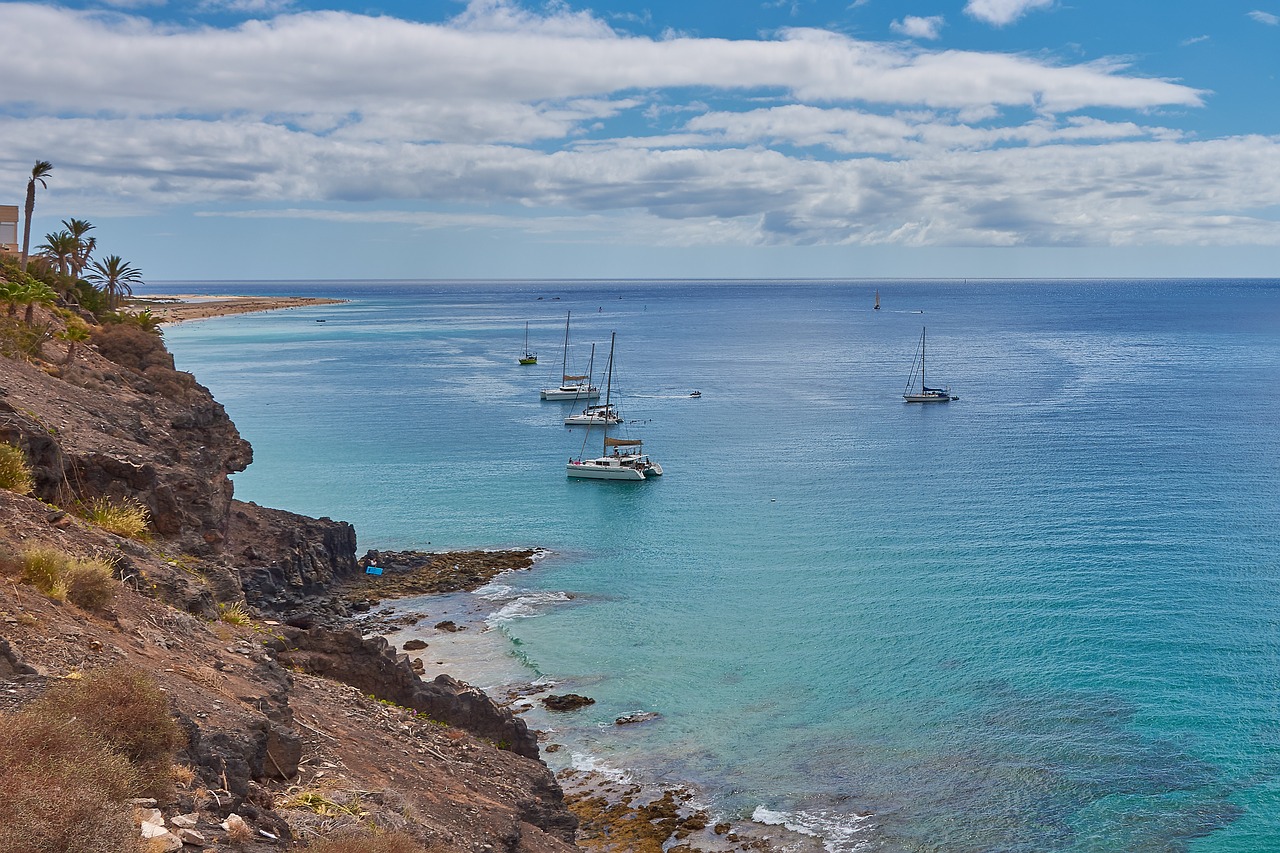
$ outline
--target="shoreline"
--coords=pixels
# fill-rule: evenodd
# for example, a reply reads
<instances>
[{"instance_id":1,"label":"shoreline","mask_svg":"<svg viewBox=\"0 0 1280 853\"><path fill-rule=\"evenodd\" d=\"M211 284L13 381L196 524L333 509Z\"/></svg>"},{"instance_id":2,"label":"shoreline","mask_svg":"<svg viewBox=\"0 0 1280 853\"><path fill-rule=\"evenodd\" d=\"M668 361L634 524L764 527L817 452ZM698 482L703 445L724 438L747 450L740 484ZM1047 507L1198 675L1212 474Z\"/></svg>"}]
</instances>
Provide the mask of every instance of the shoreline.
<instances>
[{"instance_id":1,"label":"shoreline","mask_svg":"<svg viewBox=\"0 0 1280 853\"><path fill-rule=\"evenodd\" d=\"M325 305L345 304L350 300L318 297L276 297L187 294L166 294L160 295L135 296L128 300L127 309L147 310L163 324L173 324L225 316Z\"/></svg>"},{"instance_id":2,"label":"shoreline","mask_svg":"<svg viewBox=\"0 0 1280 853\"><path fill-rule=\"evenodd\" d=\"M548 711L541 700L563 691L556 681L531 680L514 673L509 640L492 619L512 605L522 604L527 596L485 596L484 589L532 568L553 552L536 548L520 550L413 552L369 552L359 563L366 567L372 559L392 569L382 576L365 575L339 594L350 602L365 601L370 609L354 619L362 632L380 635L401 655L407 656L424 682L444 673L481 689L495 702L520 717L537 733L542 760L550 767L564 791L567 803L581 822L578 846L586 850L664 851L673 845L690 853L725 853L749 849L761 853L822 853L826 848L820 836L779 823L764 822L753 815L728 817L707 807L707 794L692 782L645 779L642 769L612 767L586 749L579 752L558 738L557 718L582 710ZM541 605L573 599L571 593L539 598ZM615 722L620 731L631 723Z\"/></svg>"}]
</instances>

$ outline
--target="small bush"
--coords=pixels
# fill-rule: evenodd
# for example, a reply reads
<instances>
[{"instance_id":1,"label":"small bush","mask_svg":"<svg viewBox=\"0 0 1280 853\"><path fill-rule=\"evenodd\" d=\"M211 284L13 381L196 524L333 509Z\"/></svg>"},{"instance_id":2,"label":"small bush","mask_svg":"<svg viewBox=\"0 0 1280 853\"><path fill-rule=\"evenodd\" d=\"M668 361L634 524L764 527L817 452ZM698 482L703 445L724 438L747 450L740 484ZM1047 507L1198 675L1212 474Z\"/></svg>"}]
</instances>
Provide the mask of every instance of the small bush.
<instances>
[{"instance_id":1,"label":"small bush","mask_svg":"<svg viewBox=\"0 0 1280 853\"><path fill-rule=\"evenodd\" d=\"M162 802L170 801L173 793L173 755L182 738L180 729L170 712L168 697L147 674L123 665L117 665L88 673L79 680L62 682L51 687L32 707L51 716L73 717L108 746L116 750L132 764L138 774L134 796L154 797Z\"/></svg>"},{"instance_id":2,"label":"small bush","mask_svg":"<svg viewBox=\"0 0 1280 853\"><path fill-rule=\"evenodd\" d=\"M6 489L22 495L30 494L34 488L34 481L31 470L21 449L11 444L3 443L0 447L0 488Z\"/></svg>"},{"instance_id":3,"label":"small bush","mask_svg":"<svg viewBox=\"0 0 1280 853\"><path fill-rule=\"evenodd\" d=\"M119 583L113 575L113 567L104 560L79 560L70 565L65 576L66 586L66 597L74 604L86 610L95 611L102 610L112 603L119 588Z\"/></svg>"},{"instance_id":4,"label":"small bush","mask_svg":"<svg viewBox=\"0 0 1280 853\"><path fill-rule=\"evenodd\" d=\"M12 853L48 853L74 850L80 853L140 853L141 848L131 809L124 803L136 783L131 763L64 714L49 714L43 709L31 708L17 713L0 714L0 816L0 849Z\"/></svg>"},{"instance_id":5,"label":"small bush","mask_svg":"<svg viewBox=\"0 0 1280 853\"><path fill-rule=\"evenodd\" d=\"M17 560L22 579L56 600L67 600L84 609L93 611L102 610L113 601L120 585L114 576L112 564L102 559L79 559L53 547L38 547L24 550Z\"/></svg>"},{"instance_id":6,"label":"small bush","mask_svg":"<svg viewBox=\"0 0 1280 853\"><path fill-rule=\"evenodd\" d=\"M392 832L375 834L344 832L313 842L308 848L311 853L429 853L428 849L407 834L399 832Z\"/></svg>"},{"instance_id":7,"label":"small bush","mask_svg":"<svg viewBox=\"0 0 1280 853\"><path fill-rule=\"evenodd\" d=\"M251 617L244 603L238 601L231 604L220 604L219 609L220 613L219 618L224 622L235 625L246 625L251 623Z\"/></svg>"},{"instance_id":8,"label":"small bush","mask_svg":"<svg viewBox=\"0 0 1280 853\"><path fill-rule=\"evenodd\" d=\"M150 520L148 510L136 500L128 499L116 502L104 497L100 497L93 500L85 510L85 516L87 520L108 531L127 538L136 539L146 539Z\"/></svg>"},{"instance_id":9,"label":"small bush","mask_svg":"<svg viewBox=\"0 0 1280 853\"><path fill-rule=\"evenodd\" d=\"M47 547L38 547L24 550L20 557L22 568L22 579L39 589L49 596L58 600L65 600L67 588L65 578L73 558L58 549Z\"/></svg>"}]
</instances>

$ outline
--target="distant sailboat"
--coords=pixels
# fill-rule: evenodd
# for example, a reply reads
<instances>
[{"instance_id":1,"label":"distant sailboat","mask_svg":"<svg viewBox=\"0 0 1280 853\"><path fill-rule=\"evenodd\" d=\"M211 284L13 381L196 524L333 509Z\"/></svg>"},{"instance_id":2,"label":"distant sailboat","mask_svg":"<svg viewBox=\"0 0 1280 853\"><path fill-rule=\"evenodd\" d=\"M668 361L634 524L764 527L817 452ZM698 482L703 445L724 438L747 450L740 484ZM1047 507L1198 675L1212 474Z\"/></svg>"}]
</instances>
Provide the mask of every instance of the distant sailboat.
<instances>
[{"instance_id":1,"label":"distant sailboat","mask_svg":"<svg viewBox=\"0 0 1280 853\"><path fill-rule=\"evenodd\" d=\"M874 310L880 310L880 297L877 289L875 293Z\"/></svg>"},{"instance_id":2,"label":"distant sailboat","mask_svg":"<svg viewBox=\"0 0 1280 853\"><path fill-rule=\"evenodd\" d=\"M905 401L911 403L926 403L949 402L960 398L951 395L949 388L941 389L928 387L925 381L925 330L922 326L922 333L920 342L903 396ZM919 390L914 389L917 375L919 376Z\"/></svg>"},{"instance_id":3,"label":"distant sailboat","mask_svg":"<svg viewBox=\"0 0 1280 853\"><path fill-rule=\"evenodd\" d=\"M569 324L571 312L567 312L564 347L564 353L562 361L562 381L558 388L541 389L540 395L542 400L579 400L594 399L599 397L599 388L590 384L590 375L567 375L567 358L569 338Z\"/></svg>"},{"instance_id":4,"label":"distant sailboat","mask_svg":"<svg viewBox=\"0 0 1280 853\"><path fill-rule=\"evenodd\" d=\"M523 354L519 359L519 364L524 365L530 365L537 364L537 354L534 352L530 352L528 342L528 332L529 324L527 320L526 324L524 349Z\"/></svg>"}]
</instances>

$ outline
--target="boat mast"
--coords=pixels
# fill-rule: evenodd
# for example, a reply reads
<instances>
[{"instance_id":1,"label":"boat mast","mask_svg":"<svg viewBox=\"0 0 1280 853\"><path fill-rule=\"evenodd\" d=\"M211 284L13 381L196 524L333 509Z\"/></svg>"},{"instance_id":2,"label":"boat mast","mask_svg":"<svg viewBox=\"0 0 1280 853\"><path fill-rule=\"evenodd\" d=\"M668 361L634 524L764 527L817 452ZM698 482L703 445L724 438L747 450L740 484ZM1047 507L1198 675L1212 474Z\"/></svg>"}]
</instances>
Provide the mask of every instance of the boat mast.
<instances>
[{"instance_id":1,"label":"boat mast","mask_svg":"<svg viewBox=\"0 0 1280 853\"><path fill-rule=\"evenodd\" d=\"M921 352L921 393L923 394L927 393L927 388L925 378L925 327L922 327Z\"/></svg>"},{"instance_id":2,"label":"boat mast","mask_svg":"<svg viewBox=\"0 0 1280 853\"><path fill-rule=\"evenodd\" d=\"M616 331L611 332L611 345L609 358L607 367L606 400L604 412L604 427L602 431L605 440L602 444L602 457L607 455L607 446L609 406L611 391L612 363L613 364L614 345L616 337Z\"/></svg>"},{"instance_id":3,"label":"boat mast","mask_svg":"<svg viewBox=\"0 0 1280 853\"><path fill-rule=\"evenodd\" d=\"M564 378L567 374L567 351L569 339L569 322L571 311L566 313L566 326L564 346L564 350L562 358L562 385L565 380Z\"/></svg>"},{"instance_id":4,"label":"boat mast","mask_svg":"<svg viewBox=\"0 0 1280 853\"><path fill-rule=\"evenodd\" d=\"M528 335L529 323L527 320L526 325L526 329L524 351L524 355L527 357L529 353L528 348Z\"/></svg>"}]
</instances>

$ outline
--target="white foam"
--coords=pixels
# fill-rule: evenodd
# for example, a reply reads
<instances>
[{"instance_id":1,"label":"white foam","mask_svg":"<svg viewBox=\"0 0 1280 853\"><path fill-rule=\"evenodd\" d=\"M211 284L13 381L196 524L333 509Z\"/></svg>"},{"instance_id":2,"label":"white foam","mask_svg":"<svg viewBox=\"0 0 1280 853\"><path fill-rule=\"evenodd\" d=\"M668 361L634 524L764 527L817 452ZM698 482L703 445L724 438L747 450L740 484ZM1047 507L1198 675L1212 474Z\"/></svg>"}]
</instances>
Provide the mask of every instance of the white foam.
<instances>
[{"instance_id":1,"label":"white foam","mask_svg":"<svg viewBox=\"0 0 1280 853\"><path fill-rule=\"evenodd\" d=\"M871 815L841 814L828 812L806 811L784 812L772 810L760 805L753 811L752 820L763 825L781 826L790 831L822 840L824 849L830 853L852 853L871 847L871 839L865 837L874 826Z\"/></svg>"},{"instance_id":2,"label":"white foam","mask_svg":"<svg viewBox=\"0 0 1280 853\"><path fill-rule=\"evenodd\" d=\"M584 753L572 752L570 766L576 770L594 773L616 784L630 784L633 779L631 772L606 765L601 759L596 756Z\"/></svg>"},{"instance_id":3,"label":"white foam","mask_svg":"<svg viewBox=\"0 0 1280 853\"><path fill-rule=\"evenodd\" d=\"M522 592L518 594L508 586L506 595L495 593L484 596L495 603L502 601L510 595L515 595L487 618L485 623L492 625L520 618L531 618L539 616L551 605L571 600L569 595L563 592Z\"/></svg>"}]
</instances>

